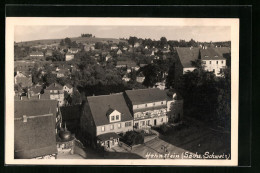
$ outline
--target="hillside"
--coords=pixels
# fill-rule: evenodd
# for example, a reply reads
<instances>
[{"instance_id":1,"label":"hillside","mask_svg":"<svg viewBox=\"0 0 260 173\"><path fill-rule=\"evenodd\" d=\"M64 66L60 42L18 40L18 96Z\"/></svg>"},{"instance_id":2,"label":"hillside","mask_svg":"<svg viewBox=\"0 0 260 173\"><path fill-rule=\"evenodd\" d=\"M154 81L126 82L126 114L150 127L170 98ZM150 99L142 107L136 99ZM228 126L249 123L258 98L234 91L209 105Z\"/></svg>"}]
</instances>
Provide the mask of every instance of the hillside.
<instances>
[{"instance_id":1,"label":"hillside","mask_svg":"<svg viewBox=\"0 0 260 173\"><path fill-rule=\"evenodd\" d=\"M83 37L73 37L72 36L71 41L74 41L82 43L92 43L101 42L105 42L109 41L114 43L125 42L127 41L113 38L96 38L98 37L93 38ZM41 40L35 40L31 41L19 42L16 44L19 46L34 46L39 45L50 44L61 43L59 42L63 39L45 39Z\"/></svg>"}]
</instances>

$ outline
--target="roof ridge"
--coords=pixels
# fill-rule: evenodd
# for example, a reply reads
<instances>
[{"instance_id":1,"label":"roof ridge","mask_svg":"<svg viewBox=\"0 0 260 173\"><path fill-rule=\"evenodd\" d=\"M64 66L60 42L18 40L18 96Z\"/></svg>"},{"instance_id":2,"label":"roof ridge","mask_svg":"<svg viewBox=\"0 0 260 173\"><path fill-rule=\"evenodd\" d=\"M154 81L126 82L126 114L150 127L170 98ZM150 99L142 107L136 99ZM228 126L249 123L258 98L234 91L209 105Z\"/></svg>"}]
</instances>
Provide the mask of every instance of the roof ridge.
<instances>
[{"instance_id":1,"label":"roof ridge","mask_svg":"<svg viewBox=\"0 0 260 173\"><path fill-rule=\"evenodd\" d=\"M98 97L108 96L115 95L120 95L124 93L122 92L118 92L120 93L115 93L107 95L97 95L91 96L87 96L87 98Z\"/></svg>"}]
</instances>

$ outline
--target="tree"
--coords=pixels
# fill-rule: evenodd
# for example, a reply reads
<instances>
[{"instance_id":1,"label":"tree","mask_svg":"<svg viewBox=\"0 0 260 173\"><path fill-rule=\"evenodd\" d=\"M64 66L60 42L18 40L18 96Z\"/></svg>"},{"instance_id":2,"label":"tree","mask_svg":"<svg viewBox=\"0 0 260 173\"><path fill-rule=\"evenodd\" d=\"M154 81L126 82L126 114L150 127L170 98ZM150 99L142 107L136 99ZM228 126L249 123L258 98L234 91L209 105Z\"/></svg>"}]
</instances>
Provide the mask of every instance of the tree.
<instances>
[{"instance_id":1,"label":"tree","mask_svg":"<svg viewBox=\"0 0 260 173\"><path fill-rule=\"evenodd\" d=\"M81 94L80 94L76 88L73 89L73 94L71 96L71 103L69 104L74 105L81 104L82 102Z\"/></svg>"},{"instance_id":2,"label":"tree","mask_svg":"<svg viewBox=\"0 0 260 173\"><path fill-rule=\"evenodd\" d=\"M65 46L65 43L63 39L60 41L60 46Z\"/></svg>"},{"instance_id":3,"label":"tree","mask_svg":"<svg viewBox=\"0 0 260 173\"><path fill-rule=\"evenodd\" d=\"M95 49L102 49L103 47L103 43L101 42L96 42L95 45Z\"/></svg>"},{"instance_id":4,"label":"tree","mask_svg":"<svg viewBox=\"0 0 260 173\"><path fill-rule=\"evenodd\" d=\"M67 37L65 39L65 44L70 47L72 42L71 43L71 39Z\"/></svg>"},{"instance_id":5,"label":"tree","mask_svg":"<svg viewBox=\"0 0 260 173\"><path fill-rule=\"evenodd\" d=\"M48 73L44 75L43 80L48 87L50 84L51 84L56 82L57 78L57 76L56 75L51 73L52 72L48 72Z\"/></svg>"},{"instance_id":6,"label":"tree","mask_svg":"<svg viewBox=\"0 0 260 173\"><path fill-rule=\"evenodd\" d=\"M167 41L166 37L161 37L160 40L160 47L163 48L165 48L163 47L167 45Z\"/></svg>"},{"instance_id":7,"label":"tree","mask_svg":"<svg viewBox=\"0 0 260 173\"><path fill-rule=\"evenodd\" d=\"M71 42L71 43L70 47L74 48L78 48L78 43L77 45L76 41L75 41Z\"/></svg>"},{"instance_id":8,"label":"tree","mask_svg":"<svg viewBox=\"0 0 260 173\"><path fill-rule=\"evenodd\" d=\"M134 46L134 45L138 40L138 38L136 37L129 37L128 42L130 45Z\"/></svg>"}]
</instances>

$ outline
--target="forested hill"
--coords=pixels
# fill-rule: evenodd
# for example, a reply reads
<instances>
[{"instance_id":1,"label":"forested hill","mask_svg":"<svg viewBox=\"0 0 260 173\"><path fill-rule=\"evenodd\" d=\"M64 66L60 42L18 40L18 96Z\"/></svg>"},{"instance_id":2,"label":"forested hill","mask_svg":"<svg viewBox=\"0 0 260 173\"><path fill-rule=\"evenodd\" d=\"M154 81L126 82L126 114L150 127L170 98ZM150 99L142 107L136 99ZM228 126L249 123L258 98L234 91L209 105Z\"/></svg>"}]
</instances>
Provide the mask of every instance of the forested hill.
<instances>
[{"instance_id":1,"label":"forested hill","mask_svg":"<svg viewBox=\"0 0 260 173\"><path fill-rule=\"evenodd\" d=\"M114 43L125 42L127 41L113 38L105 38L89 37L73 37L72 36L71 41L74 41L82 43L90 43L103 42L107 42L109 41ZM38 45L51 44L60 43L61 40L65 38L60 38L62 39L47 39L37 40L21 42L17 42L17 45L20 46L34 46Z\"/></svg>"}]
</instances>

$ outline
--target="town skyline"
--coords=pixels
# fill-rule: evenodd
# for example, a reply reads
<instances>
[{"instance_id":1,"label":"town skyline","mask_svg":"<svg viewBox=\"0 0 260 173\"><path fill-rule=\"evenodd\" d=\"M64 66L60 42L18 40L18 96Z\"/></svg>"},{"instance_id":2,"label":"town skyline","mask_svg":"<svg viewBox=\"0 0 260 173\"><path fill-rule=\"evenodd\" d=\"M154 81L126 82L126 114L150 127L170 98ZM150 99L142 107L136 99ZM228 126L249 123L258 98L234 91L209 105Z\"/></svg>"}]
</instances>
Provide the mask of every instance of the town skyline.
<instances>
[{"instance_id":1,"label":"town skyline","mask_svg":"<svg viewBox=\"0 0 260 173\"><path fill-rule=\"evenodd\" d=\"M113 39L128 38L134 36L139 38L146 39L158 40L162 37L166 37L168 41L169 40L184 40L188 41L192 39L199 42L222 42L231 40L231 31L229 26L15 26L14 42L21 42L41 40L56 39L63 39L66 37L72 38L73 37L80 37L81 34L85 33L89 33L93 34L96 38L115 38Z\"/></svg>"}]
</instances>

